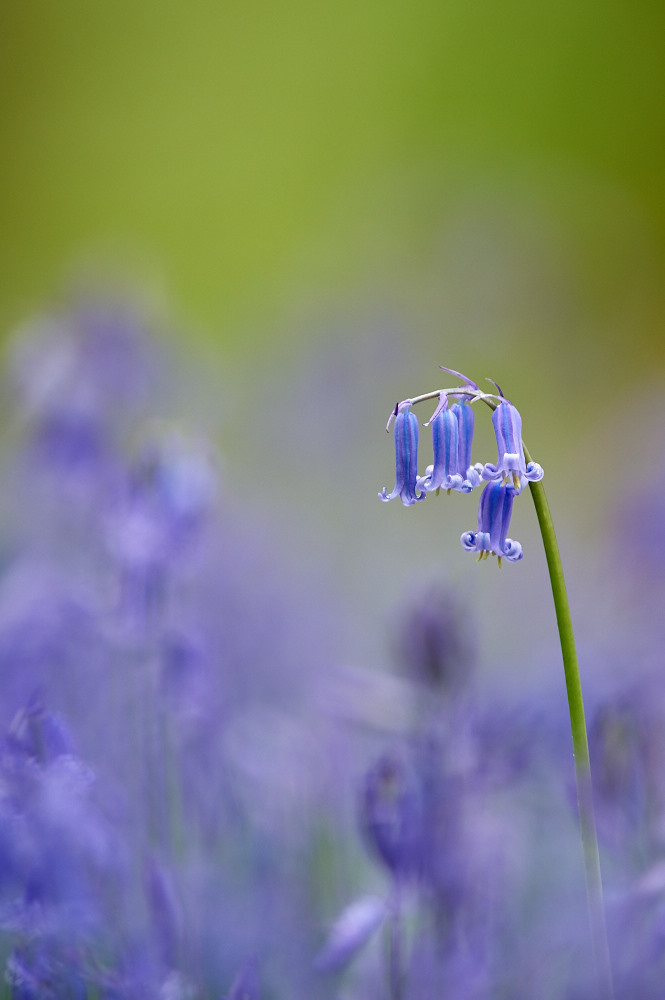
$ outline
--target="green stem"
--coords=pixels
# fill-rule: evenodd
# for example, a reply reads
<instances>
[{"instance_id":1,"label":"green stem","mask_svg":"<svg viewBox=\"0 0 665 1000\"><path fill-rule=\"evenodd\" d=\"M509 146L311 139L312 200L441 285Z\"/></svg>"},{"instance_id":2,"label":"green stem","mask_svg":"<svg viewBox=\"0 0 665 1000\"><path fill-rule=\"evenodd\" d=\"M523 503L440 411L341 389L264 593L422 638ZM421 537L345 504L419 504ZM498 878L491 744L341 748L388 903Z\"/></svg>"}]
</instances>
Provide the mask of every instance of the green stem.
<instances>
[{"instance_id":1,"label":"green stem","mask_svg":"<svg viewBox=\"0 0 665 1000\"><path fill-rule=\"evenodd\" d=\"M549 507L542 482L531 482L530 487L544 546L551 584L562 652L571 726L578 805L584 859L589 916L600 1000L610 1000L613 996L612 976L605 920L601 871L592 792L589 751L582 692L574 635L560 554ZM527 462L532 461L526 447L524 453Z\"/></svg>"}]
</instances>

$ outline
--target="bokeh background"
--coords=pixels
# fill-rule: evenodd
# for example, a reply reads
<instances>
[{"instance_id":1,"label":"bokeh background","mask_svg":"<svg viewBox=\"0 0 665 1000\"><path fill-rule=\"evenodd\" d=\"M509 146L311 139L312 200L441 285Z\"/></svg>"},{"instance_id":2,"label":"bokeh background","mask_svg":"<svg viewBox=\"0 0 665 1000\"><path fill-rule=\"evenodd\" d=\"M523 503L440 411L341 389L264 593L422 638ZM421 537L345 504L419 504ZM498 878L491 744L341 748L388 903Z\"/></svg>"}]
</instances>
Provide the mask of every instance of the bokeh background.
<instances>
[{"instance_id":1,"label":"bokeh background","mask_svg":"<svg viewBox=\"0 0 665 1000\"><path fill-rule=\"evenodd\" d=\"M552 506L565 527L564 554L581 595L596 586L594 544L603 552L617 479L642 478L652 459L649 424L662 422L657 400L665 352L663 333L665 234L664 18L660 5L578 0L554 5L428 2L240 3L119 1L112 4L8 2L0 10L3 154L0 163L0 328L6 337L34 311L53 307L101 282L133 287L160 319L185 362L200 366L181 408L188 419L207 421L229 458L235 487L252 480L255 503L271 508L296 549L307 550L353 596L368 656L377 654L366 621L379 621L411 572L440 568L466 580L471 569L456 545L459 532L474 523L470 508L452 505L449 525L435 503L417 517L376 505L376 491L391 481L392 447L381 430L394 400L438 387L438 363L498 380L523 411L526 439L547 471ZM514 608L535 591L538 607L547 589L539 556L512 590ZM533 552L532 518L523 513L515 532ZM496 592L495 580L475 575L480 598ZM522 624L537 634L550 626L536 614ZM489 603L504 614L502 592Z\"/></svg>"},{"instance_id":2,"label":"bokeh background","mask_svg":"<svg viewBox=\"0 0 665 1000\"><path fill-rule=\"evenodd\" d=\"M470 339L481 341L494 364L519 347L529 363L601 375L632 372L658 349L663 238L663 16L657 5L583 2L547 5L368 2L313 5L291 0L278 4L118 2L110 5L8 1L2 5L2 316L7 323L56 284L63 267L88 253L117 250L156 270L200 341L231 352L278 338L298 341L323 309L378 300L397 314L413 339L457 352ZM561 361L575 347L575 364Z\"/></svg>"},{"instance_id":3,"label":"bokeh background","mask_svg":"<svg viewBox=\"0 0 665 1000\"><path fill-rule=\"evenodd\" d=\"M516 825L532 831L541 854L506 835L529 902L532 860L547 902L551 872L577 915L581 882L574 824L565 791L566 708L547 572L528 495L516 503L511 533L524 544L525 559L516 566L475 565L457 541L476 521L476 497L433 497L415 508L378 503L377 492L393 483L393 443L383 428L396 401L449 384L437 365L496 379L523 414L525 439L544 471L567 574L585 679L620 685L639 666L661 668L663 576L658 548L662 528L665 343L665 8L644 2L385 0L318 2L6 0L0 6L0 338L13 378L2 379L0 452L6 487L0 497L0 661L6 695L0 722L17 746L0 745L0 787L19 750L35 770L28 723L44 728L58 711L78 733L105 795L141 759L125 843L138 845L166 799L150 776L173 777L151 718L133 748L121 729L142 699L118 683L116 715L105 706L108 662L131 675L124 634L108 601L107 581L124 560L150 563L141 532L182 517L204 553L158 552L176 582L168 611L188 642L173 647L174 704L161 705L162 635L138 634L146 686L160 727L165 717L183 743L183 803L191 792L188 833L153 838L200 924L213 998L227 987L265 917L269 998L293 995L293 968L306 978L335 911L376 883L356 841L356 795L382 742L422 736L435 713L426 695L412 718L414 680L394 650L405 607L430 580L450 588L454 622L478 664L463 711L481 706L451 771L483 847ZM622 891L654 864L657 905L663 888L662 697L657 696L646 726L634 710L654 780L637 804L649 813L653 843L638 864L608 817L621 849L608 867ZM81 577L96 647L59 618L61 581L22 564L24 544ZM625 800L643 793L621 751L635 743L620 715L604 788L623 820ZM503 788L540 753L557 778L529 780L522 811L502 804ZM178 429L154 454L136 451L133 423ZM154 338L158 391L139 393L145 332ZM473 460L495 460L490 415L480 413ZM212 441L216 499L207 496L207 464L184 443ZM532 716L512 709L527 680L541 701ZM596 727L600 761L615 735L610 710ZM41 760L46 789L69 744L58 735L53 761ZM499 788L499 807L491 823L482 810L488 785ZM466 888L484 913L487 894L472 869ZM59 693L51 635L70 677ZM155 914L169 910L150 875ZM444 781L442 815L447 829L450 790ZM484 773L476 802L469 774ZM127 341L104 340L116 323ZM30 698L37 677L47 704ZM194 624L206 639L188 644Z\"/></svg>"}]
</instances>

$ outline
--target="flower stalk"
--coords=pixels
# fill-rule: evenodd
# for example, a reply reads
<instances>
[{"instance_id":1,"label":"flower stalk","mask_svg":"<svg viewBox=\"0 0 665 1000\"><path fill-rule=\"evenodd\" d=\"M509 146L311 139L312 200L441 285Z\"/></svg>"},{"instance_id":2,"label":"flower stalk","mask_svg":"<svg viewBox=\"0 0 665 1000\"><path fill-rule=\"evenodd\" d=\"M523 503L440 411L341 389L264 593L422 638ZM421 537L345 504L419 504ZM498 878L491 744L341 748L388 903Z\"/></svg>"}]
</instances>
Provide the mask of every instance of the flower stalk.
<instances>
[{"instance_id":1,"label":"flower stalk","mask_svg":"<svg viewBox=\"0 0 665 1000\"><path fill-rule=\"evenodd\" d=\"M396 879L388 925L388 968L389 996L390 1000L403 1000L404 992L403 951L403 933L401 887Z\"/></svg>"},{"instance_id":2,"label":"flower stalk","mask_svg":"<svg viewBox=\"0 0 665 1000\"><path fill-rule=\"evenodd\" d=\"M460 538L465 551L477 552L479 562L494 554L500 567L503 556L513 563L522 559L522 546L507 536L514 499L529 485L534 503L548 566L562 653L572 736L575 775L589 917L597 985L597 1000L612 1000L613 990L611 964L607 936L599 852L594 809L589 749L580 676L571 617L560 554L548 503L542 483L543 469L532 459L522 439L520 414L495 381L496 393L485 393L474 382L452 369L443 368L459 378L462 384L450 389L436 390L398 403L387 424L395 418L397 471L395 488L389 496L383 491L380 499L387 500L401 493L402 503L410 503L441 487L469 492L484 479L486 483L479 504L477 532L467 531ZM464 461L461 455L459 417L476 402L483 402L491 409L497 444L497 463L472 466L469 461L473 419L464 424ZM399 443L404 437L402 426L413 405L436 397L438 404L426 426L432 425L435 460L423 477L418 477L411 466L417 455L417 425L409 423L409 446ZM450 399L459 400L450 408Z\"/></svg>"},{"instance_id":3,"label":"flower stalk","mask_svg":"<svg viewBox=\"0 0 665 1000\"><path fill-rule=\"evenodd\" d=\"M599 1000L613 997L612 974L606 927L601 870L592 789L589 749L580 676L572 620L558 544L548 502L542 482L530 482L529 486L534 504L543 542L550 579L562 652L572 737L578 808L584 861L588 907L598 987ZM528 450L524 447L526 460L530 461Z\"/></svg>"}]
</instances>

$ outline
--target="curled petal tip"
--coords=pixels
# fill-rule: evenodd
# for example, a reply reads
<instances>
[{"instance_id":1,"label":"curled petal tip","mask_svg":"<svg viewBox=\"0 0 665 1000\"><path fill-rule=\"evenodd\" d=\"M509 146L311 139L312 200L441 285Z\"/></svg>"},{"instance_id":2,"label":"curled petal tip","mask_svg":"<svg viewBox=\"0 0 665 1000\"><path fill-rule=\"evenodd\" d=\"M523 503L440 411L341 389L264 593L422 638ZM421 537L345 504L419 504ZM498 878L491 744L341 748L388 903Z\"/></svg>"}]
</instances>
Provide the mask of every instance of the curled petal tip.
<instances>
[{"instance_id":1,"label":"curled petal tip","mask_svg":"<svg viewBox=\"0 0 665 1000\"><path fill-rule=\"evenodd\" d=\"M486 463L482 469L480 474L482 479L487 482L496 481L503 478L503 471L494 464L492 463Z\"/></svg>"},{"instance_id":2,"label":"curled petal tip","mask_svg":"<svg viewBox=\"0 0 665 1000\"><path fill-rule=\"evenodd\" d=\"M490 554L515 562L522 558L522 549L520 543L506 537L516 490L512 487L504 485L497 481L489 481L481 494L478 515L478 532L466 532L461 537L461 544L466 551L478 553L478 561L487 559Z\"/></svg>"},{"instance_id":3,"label":"curled petal tip","mask_svg":"<svg viewBox=\"0 0 665 1000\"><path fill-rule=\"evenodd\" d=\"M418 476L416 482L416 490L422 492L428 490L432 480L433 464L426 467L424 476Z\"/></svg>"},{"instance_id":4,"label":"curled petal tip","mask_svg":"<svg viewBox=\"0 0 665 1000\"><path fill-rule=\"evenodd\" d=\"M474 531L466 531L461 535L460 540L461 544L464 549L469 552L475 551L475 543L476 537Z\"/></svg>"},{"instance_id":5,"label":"curled petal tip","mask_svg":"<svg viewBox=\"0 0 665 1000\"><path fill-rule=\"evenodd\" d=\"M509 538L506 538L503 555L511 562L515 562L521 560L523 557L523 551L520 543Z\"/></svg>"},{"instance_id":6,"label":"curled petal tip","mask_svg":"<svg viewBox=\"0 0 665 1000\"><path fill-rule=\"evenodd\" d=\"M533 462L529 462L526 467L526 471L525 475L527 480L531 482L538 482L544 477L544 471L538 463Z\"/></svg>"}]
</instances>

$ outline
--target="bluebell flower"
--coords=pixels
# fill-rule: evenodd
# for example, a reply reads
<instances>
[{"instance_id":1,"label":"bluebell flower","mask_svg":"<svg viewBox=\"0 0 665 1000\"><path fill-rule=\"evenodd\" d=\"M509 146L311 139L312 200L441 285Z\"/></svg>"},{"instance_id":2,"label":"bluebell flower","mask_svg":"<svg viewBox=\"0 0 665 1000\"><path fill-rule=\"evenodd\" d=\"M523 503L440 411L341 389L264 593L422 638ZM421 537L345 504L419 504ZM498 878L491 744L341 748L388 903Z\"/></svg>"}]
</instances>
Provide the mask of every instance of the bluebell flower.
<instances>
[{"instance_id":1,"label":"bluebell flower","mask_svg":"<svg viewBox=\"0 0 665 1000\"><path fill-rule=\"evenodd\" d=\"M651 808L660 780L660 767L655 782L650 768L654 749L654 727L660 729L663 722L654 720L652 691L645 692L637 685L632 689L620 688L590 712L589 742L594 768L593 792L599 834L607 844L615 848L619 847L627 854L631 836L637 835L642 845L646 844L653 833Z\"/></svg>"},{"instance_id":2,"label":"bluebell flower","mask_svg":"<svg viewBox=\"0 0 665 1000\"><path fill-rule=\"evenodd\" d=\"M83 958L75 948L63 948L57 941L45 940L39 937L34 940L29 940L12 950L7 960L4 979L9 983L11 997L15 1000L55 1000L65 996L74 1000L86 1000L88 993L83 974Z\"/></svg>"},{"instance_id":3,"label":"bluebell flower","mask_svg":"<svg viewBox=\"0 0 665 1000\"><path fill-rule=\"evenodd\" d=\"M471 465L471 451L475 418L472 408L464 403L456 403L449 407L447 397L443 396L428 423L432 425L434 456L434 464L427 467L424 477L419 479L418 486L432 492L441 488L468 493L481 482L482 464Z\"/></svg>"},{"instance_id":4,"label":"bluebell flower","mask_svg":"<svg viewBox=\"0 0 665 1000\"><path fill-rule=\"evenodd\" d=\"M361 806L361 824L369 846L394 876L400 877L416 875L422 863L423 831L422 801L416 777L402 758L394 754L386 753L379 758L366 777Z\"/></svg>"},{"instance_id":5,"label":"bluebell flower","mask_svg":"<svg viewBox=\"0 0 665 1000\"><path fill-rule=\"evenodd\" d=\"M418 501L425 499L426 495L418 485L417 464L418 442L418 420L411 411L411 401L407 400L399 403L395 419L395 440L396 474L395 485L391 493L387 494L385 487L378 495L384 501L388 501L399 495L404 505L409 506Z\"/></svg>"},{"instance_id":6,"label":"bluebell flower","mask_svg":"<svg viewBox=\"0 0 665 1000\"><path fill-rule=\"evenodd\" d=\"M458 444L460 470L472 487L478 486L481 481L482 463L471 464L471 453L475 420L475 416L473 408L462 401L453 405L452 409L455 413L457 418L459 431L459 446Z\"/></svg>"},{"instance_id":7,"label":"bluebell flower","mask_svg":"<svg viewBox=\"0 0 665 1000\"><path fill-rule=\"evenodd\" d=\"M462 408L458 403L449 408L447 398L444 396L429 422L432 426L434 457L434 464L427 467L424 477L419 478L418 487L427 491L443 489L469 493L481 478L475 473L476 483L469 481L466 475L466 468L460 447L463 442L464 454L470 451L470 441L465 440L468 428L466 422L460 422L459 412ZM461 429L464 436L464 443L461 439Z\"/></svg>"},{"instance_id":8,"label":"bluebell flower","mask_svg":"<svg viewBox=\"0 0 665 1000\"><path fill-rule=\"evenodd\" d=\"M407 677L426 687L426 697L430 697L438 690L451 696L468 684L474 662L473 629L468 628L468 612L462 605L454 589L438 581L420 587L412 596L402 613L396 636L395 651Z\"/></svg>"},{"instance_id":9,"label":"bluebell flower","mask_svg":"<svg viewBox=\"0 0 665 1000\"><path fill-rule=\"evenodd\" d=\"M39 692L33 692L27 705L16 713L10 727L6 742L7 749L13 753L42 764L49 764L58 757L73 754L73 744L67 728L60 718L46 711Z\"/></svg>"},{"instance_id":10,"label":"bluebell flower","mask_svg":"<svg viewBox=\"0 0 665 1000\"><path fill-rule=\"evenodd\" d=\"M120 488L108 504L105 512L104 537L109 552L119 572L121 605L129 616L140 622L163 607L173 574L182 568L202 537L211 513L217 485L212 462L205 449L175 431L150 439L129 467Z\"/></svg>"},{"instance_id":11,"label":"bluebell flower","mask_svg":"<svg viewBox=\"0 0 665 1000\"><path fill-rule=\"evenodd\" d=\"M429 492L442 488L448 491L471 492L471 485L465 486L464 478L459 471L459 423L453 409L444 404L444 408L438 408L431 420L434 457L434 464L427 467L425 476L419 479L419 486Z\"/></svg>"},{"instance_id":12,"label":"bluebell flower","mask_svg":"<svg viewBox=\"0 0 665 1000\"><path fill-rule=\"evenodd\" d=\"M512 403L504 399L494 411L492 418L497 441L498 455L497 464L487 463L482 470L482 478L488 481L500 481L505 485L512 485L516 492L521 492L527 481L534 482L541 480L544 474L541 466L533 462L526 464L522 439L522 421L519 413Z\"/></svg>"},{"instance_id":13,"label":"bluebell flower","mask_svg":"<svg viewBox=\"0 0 665 1000\"><path fill-rule=\"evenodd\" d=\"M323 948L315 959L314 968L320 972L330 972L339 970L349 963L379 928L388 915L389 908L387 899L376 896L364 896L357 899L345 908L336 921ZM234 1000L232 995L228 1000Z\"/></svg>"},{"instance_id":14,"label":"bluebell flower","mask_svg":"<svg viewBox=\"0 0 665 1000\"><path fill-rule=\"evenodd\" d=\"M514 497L517 492L513 487L504 485L499 482L488 482L481 495L478 514L478 532L469 531L462 534L461 543L464 549L470 552L475 551L479 553L479 559L486 558L491 553L499 557L499 566L503 556L512 562L521 560L523 554L521 544L507 537Z\"/></svg>"}]
</instances>

